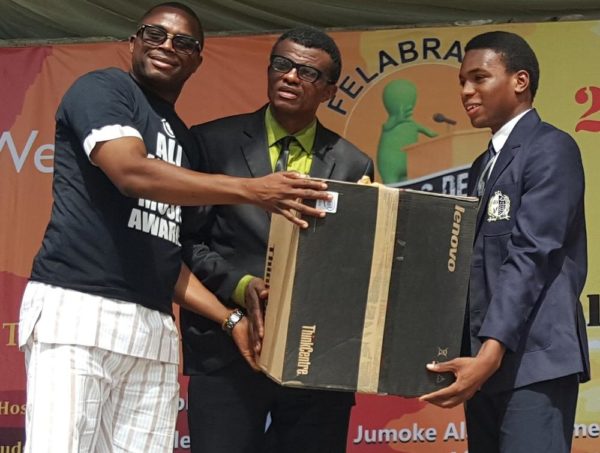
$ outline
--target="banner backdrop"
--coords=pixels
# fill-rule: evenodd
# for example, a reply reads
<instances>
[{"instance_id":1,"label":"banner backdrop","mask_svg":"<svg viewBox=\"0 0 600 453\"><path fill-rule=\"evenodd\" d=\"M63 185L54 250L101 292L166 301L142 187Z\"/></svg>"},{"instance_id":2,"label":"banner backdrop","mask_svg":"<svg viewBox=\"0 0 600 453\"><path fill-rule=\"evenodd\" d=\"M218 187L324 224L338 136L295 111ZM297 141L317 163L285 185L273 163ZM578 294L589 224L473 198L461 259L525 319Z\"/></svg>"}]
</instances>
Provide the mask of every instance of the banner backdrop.
<instances>
[{"instance_id":1,"label":"banner backdrop","mask_svg":"<svg viewBox=\"0 0 600 453\"><path fill-rule=\"evenodd\" d=\"M539 56L542 78L535 104L543 119L569 132L581 146L586 175L586 195L589 248L589 275L582 299L587 319L594 379L581 387L574 437L574 452L600 452L600 378L596 374L600 357L600 241L600 211L596 208L600 195L600 110L600 21L469 27L451 27L332 33L342 51L344 66L336 97L319 110L320 121L355 143L378 162L378 179L386 183L454 194L466 194L466 172L473 158L486 148L490 132L472 129L460 103L458 73L465 43L474 35L494 29L513 31L525 37ZM20 299L50 213L54 114L64 92L77 77L90 70L110 66L128 68L130 57L127 43L106 43L14 48L0 48L0 213L0 350L2 361L0 376L0 452L21 452L25 407L25 377L23 359L16 342ZM228 115L254 110L266 103L266 73L269 52L276 36L214 37L207 39L203 65L187 84L178 103L178 111L189 125ZM371 395L358 395L349 430L348 451L352 453L391 452L464 453L467 447L462 408L446 411L414 400ZM175 451L186 451L189 447L186 420L186 380L183 376Z\"/></svg>"}]
</instances>

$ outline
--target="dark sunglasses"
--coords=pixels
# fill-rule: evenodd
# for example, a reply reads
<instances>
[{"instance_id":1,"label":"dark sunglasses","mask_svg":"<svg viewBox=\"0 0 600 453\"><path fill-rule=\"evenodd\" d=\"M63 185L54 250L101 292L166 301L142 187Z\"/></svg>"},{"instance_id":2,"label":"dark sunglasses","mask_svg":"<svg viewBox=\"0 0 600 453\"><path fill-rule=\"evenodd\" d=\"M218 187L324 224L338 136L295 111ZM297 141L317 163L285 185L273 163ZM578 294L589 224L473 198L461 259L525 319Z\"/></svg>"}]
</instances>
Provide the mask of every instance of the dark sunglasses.
<instances>
[{"instance_id":1,"label":"dark sunglasses","mask_svg":"<svg viewBox=\"0 0 600 453\"><path fill-rule=\"evenodd\" d=\"M200 41L191 36L178 34L175 35L168 33L160 27L153 25L142 24L136 32L136 36L141 34L142 41L151 46L158 46L164 43L167 39L171 39L173 49L178 53L190 55L196 51L200 52L201 48Z\"/></svg>"},{"instance_id":2,"label":"dark sunglasses","mask_svg":"<svg viewBox=\"0 0 600 453\"><path fill-rule=\"evenodd\" d=\"M314 83L324 74L318 69L307 65L299 64L286 57L278 55L271 55L270 62L270 68L275 71L286 74L293 69L295 69L299 78L307 82ZM333 83L329 80L327 80L328 83Z\"/></svg>"}]
</instances>

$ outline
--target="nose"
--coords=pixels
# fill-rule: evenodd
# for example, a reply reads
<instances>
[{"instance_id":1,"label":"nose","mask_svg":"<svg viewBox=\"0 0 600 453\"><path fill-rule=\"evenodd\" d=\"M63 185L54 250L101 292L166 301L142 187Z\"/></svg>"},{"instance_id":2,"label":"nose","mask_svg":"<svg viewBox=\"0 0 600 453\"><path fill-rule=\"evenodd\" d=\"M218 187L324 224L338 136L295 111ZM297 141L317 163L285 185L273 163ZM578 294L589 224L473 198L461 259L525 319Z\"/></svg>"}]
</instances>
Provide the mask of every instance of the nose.
<instances>
[{"instance_id":1,"label":"nose","mask_svg":"<svg viewBox=\"0 0 600 453\"><path fill-rule=\"evenodd\" d=\"M470 96L474 93L474 88L473 84L468 81L466 81L462 86L461 92L461 96L464 98Z\"/></svg>"},{"instance_id":2,"label":"nose","mask_svg":"<svg viewBox=\"0 0 600 453\"><path fill-rule=\"evenodd\" d=\"M167 36L164 41L157 46L155 47L158 47L162 49L167 50L170 52L175 52L175 50L173 47L173 39L175 36L167 32Z\"/></svg>"},{"instance_id":3,"label":"nose","mask_svg":"<svg viewBox=\"0 0 600 453\"><path fill-rule=\"evenodd\" d=\"M467 81L463 84L461 92L463 95L473 94L475 91L473 88L473 84L471 82Z\"/></svg>"},{"instance_id":4,"label":"nose","mask_svg":"<svg viewBox=\"0 0 600 453\"><path fill-rule=\"evenodd\" d=\"M168 35L163 43L161 43L158 47L169 51L174 52L173 43L172 41L173 37Z\"/></svg>"},{"instance_id":5,"label":"nose","mask_svg":"<svg viewBox=\"0 0 600 453\"><path fill-rule=\"evenodd\" d=\"M284 80L287 82L292 84L296 84L300 83L300 80L298 76L297 70L298 69L293 67L288 72L283 75Z\"/></svg>"}]
</instances>

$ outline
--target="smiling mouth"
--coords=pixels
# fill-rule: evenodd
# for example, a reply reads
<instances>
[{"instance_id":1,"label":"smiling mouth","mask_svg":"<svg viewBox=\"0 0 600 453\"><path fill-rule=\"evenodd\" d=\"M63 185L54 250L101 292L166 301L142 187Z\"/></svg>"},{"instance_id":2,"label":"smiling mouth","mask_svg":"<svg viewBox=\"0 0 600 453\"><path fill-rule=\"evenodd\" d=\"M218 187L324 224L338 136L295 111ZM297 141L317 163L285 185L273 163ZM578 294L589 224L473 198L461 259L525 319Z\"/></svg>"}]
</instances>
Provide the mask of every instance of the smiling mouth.
<instances>
[{"instance_id":1,"label":"smiling mouth","mask_svg":"<svg viewBox=\"0 0 600 453\"><path fill-rule=\"evenodd\" d=\"M150 59L154 65L160 68L172 68L176 66L175 62L172 61L168 59L162 57L152 56L151 54Z\"/></svg>"},{"instance_id":2,"label":"smiling mouth","mask_svg":"<svg viewBox=\"0 0 600 453\"><path fill-rule=\"evenodd\" d=\"M464 107L468 115L476 112L479 108L482 105L480 104L468 104L470 105L465 105Z\"/></svg>"}]
</instances>

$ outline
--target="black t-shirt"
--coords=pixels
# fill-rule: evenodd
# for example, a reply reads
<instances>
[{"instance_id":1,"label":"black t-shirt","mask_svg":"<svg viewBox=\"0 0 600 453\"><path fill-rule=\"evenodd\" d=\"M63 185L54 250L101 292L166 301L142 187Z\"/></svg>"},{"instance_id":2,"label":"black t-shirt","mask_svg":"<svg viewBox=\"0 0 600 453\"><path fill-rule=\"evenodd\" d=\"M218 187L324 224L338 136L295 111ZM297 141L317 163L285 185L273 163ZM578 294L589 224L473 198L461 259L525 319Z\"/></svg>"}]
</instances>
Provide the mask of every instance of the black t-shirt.
<instances>
[{"instance_id":1,"label":"black t-shirt","mask_svg":"<svg viewBox=\"0 0 600 453\"><path fill-rule=\"evenodd\" d=\"M123 196L100 169L90 162L88 154L96 143L125 136L137 136L143 139L149 158L158 158L178 166L195 169L197 163L190 161L196 157L193 138L170 104L142 90L130 75L119 69L112 68L89 73L77 80L64 96L57 112L54 165L52 214L40 250L34 260L31 279L92 294L136 303L171 315L171 300L181 264L179 237L181 221L181 207Z\"/></svg>"}]
</instances>

